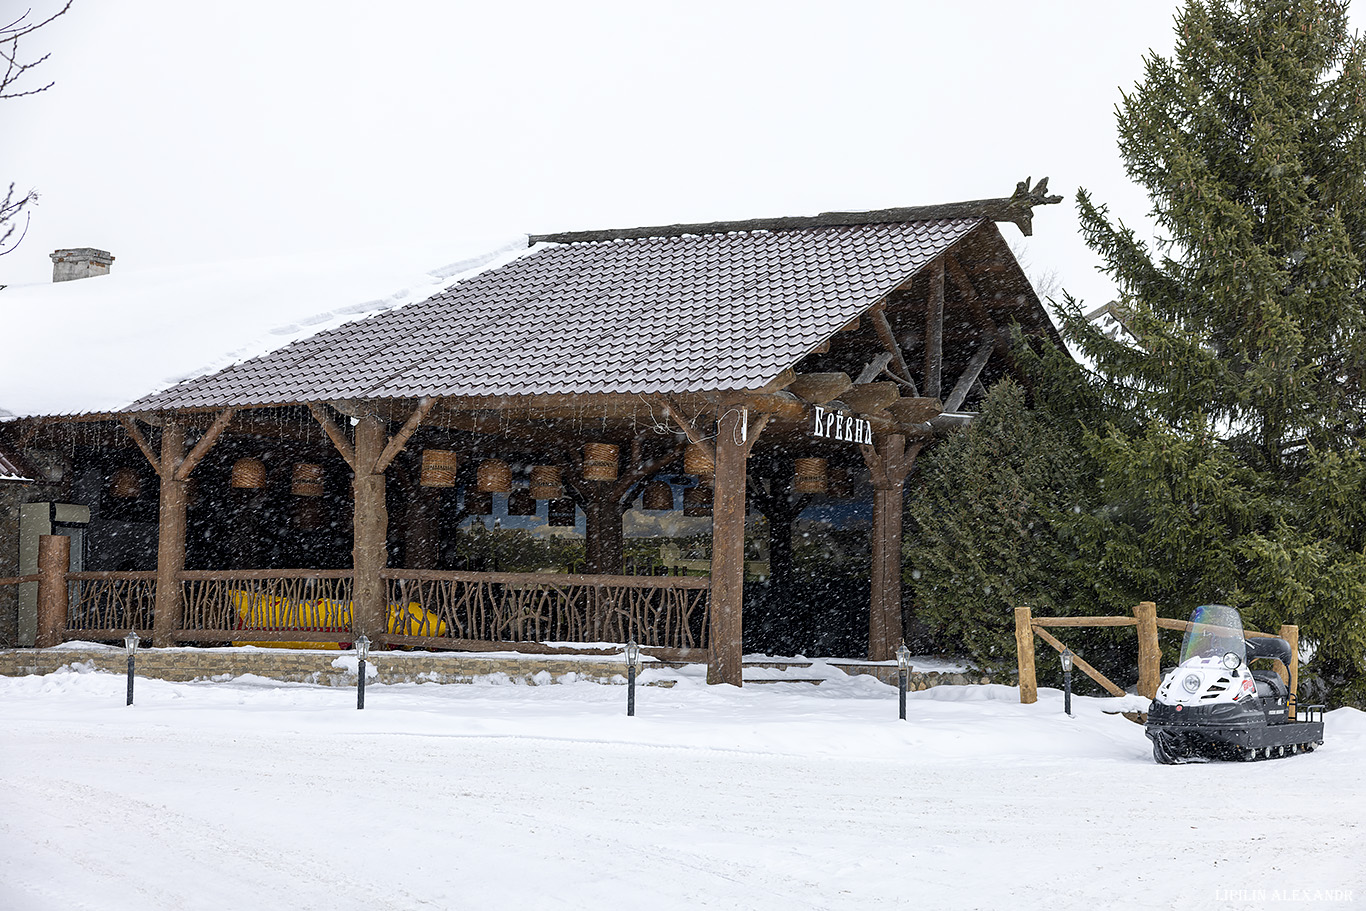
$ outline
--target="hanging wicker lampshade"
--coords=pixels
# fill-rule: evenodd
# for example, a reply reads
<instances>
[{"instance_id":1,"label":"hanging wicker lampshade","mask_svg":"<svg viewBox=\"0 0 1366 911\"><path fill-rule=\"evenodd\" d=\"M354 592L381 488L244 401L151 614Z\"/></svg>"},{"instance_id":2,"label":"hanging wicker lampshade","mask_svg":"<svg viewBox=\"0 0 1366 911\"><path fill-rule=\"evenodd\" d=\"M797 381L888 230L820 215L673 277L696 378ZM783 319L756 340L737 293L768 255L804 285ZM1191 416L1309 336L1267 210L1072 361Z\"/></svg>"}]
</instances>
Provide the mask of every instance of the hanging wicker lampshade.
<instances>
[{"instance_id":1,"label":"hanging wicker lampshade","mask_svg":"<svg viewBox=\"0 0 1366 911\"><path fill-rule=\"evenodd\" d=\"M562 467L558 466L546 465L536 465L531 468L530 477L530 492L532 497L537 500L553 500L563 497Z\"/></svg>"},{"instance_id":2,"label":"hanging wicker lampshade","mask_svg":"<svg viewBox=\"0 0 1366 911\"><path fill-rule=\"evenodd\" d=\"M480 492L466 488L464 496L464 508L467 515L490 515L493 510L492 493Z\"/></svg>"},{"instance_id":3,"label":"hanging wicker lampshade","mask_svg":"<svg viewBox=\"0 0 1366 911\"><path fill-rule=\"evenodd\" d=\"M456 451L428 449L423 451L419 480L419 486L433 488L450 488L456 485L457 459Z\"/></svg>"},{"instance_id":4,"label":"hanging wicker lampshade","mask_svg":"<svg viewBox=\"0 0 1366 911\"><path fill-rule=\"evenodd\" d=\"M684 452L684 473L702 478L712 478L715 474L715 468L714 461L703 446L694 443L687 446Z\"/></svg>"},{"instance_id":5,"label":"hanging wicker lampshade","mask_svg":"<svg viewBox=\"0 0 1366 911\"><path fill-rule=\"evenodd\" d=\"M816 494L825 493L828 487L827 460L819 458L796 458L794 462L794 471L793 488L794 492L804 494Z\"/></svg>"},{"instance_id":6,"label":"hanging wicker lampshade","mask_svg":"<svg viewBox=\"0 0 1366 911\"><path fill-rule=\"evenodd\" d=\"M687 517L709 517L712 513L713 490L709 487L700 485L686 490L683 497L683 514Z\"/></svg>"},{"instance_id":7,"label":"hanging wicker lampshade","mask_svg":"<svg viewBox=\"0 0 1366 911\"><path fill-rule=\"evenodd\" d=\"M576 505L571 498L563 497L549 501L548 507L548 525L555 527L573 527L576 523Z\"/></svg>"},{"instance_id":8,"label":"hanging wicker lampshade","mask_svg":"<svg viewBox=\"0 0 1366 911\"><path fill-rule=\"evenodd\" d=\"M586 443L584 449L583 476L585 480L594 481L613 481L617 479L619 467L618 462L619 447L613 444L599 443Z\"/></svg>"},{"instance_id":9,"label":"hanging wicker lampshade","mask_svg":"<svg viewBox=\"0 0 1366 911\"><path fill-rule=\"evenodd\" d=\"M642 492L642 509L649 511L667 511L673 509L674 501L672 487L666 481L654 481L646 486Z\"/></svg>"},{"instance_id":10,"label":"hanging wicker lampshade","mask_svg":"<svg viewBox=\"0 0 1366 911\"><path fill-rule=\"evenodd\" d=\"M489 493L510 493L512 488L512 477L510 465L505 461L493 459L485 459L477 468L477 487L480 492Z\"/></svg>"},{"instance_id":11,"label":"hanging wicker lampshade","mask_svg":"<svg viewBox=\"0 0 1366 911\"><path fill-rule=\"evenodd\" d=\"M318 531L327 525L327 511L324 501L317 496L305 495L300 497L295 503L293 515L293 521L296 528L306 531Z\"/></svg>"},{"instance_id":12,"label":"hanging wicker lampshade","mask_svg":"<svg viewBox=\"0 0 1366 911\"><path fill-rule=\"evenodd\" d=\"M114 499L135 499L141 495L142 485L141 478L133 468L123 467L115 470L110 478L109 492Z\"/></svg>"},{"instance_id":13,"label":"hanging wicker lampshade","mask_svg":"<svg viewBox=\"0 0 1366 911\"><path fill-rule=\"evenodd\" d=\"M259 459L251 458L241 458L236 461L232 468L230 478L230 487L237 489L264 489L267 485L267 479L265 465Z\"/></svg>"},{"instance_id":14,"label":"hanging wicker lampshade","mask_svg":"<svg viewBox=\"0 0 1366 911\"><path fill-rule=\"evenodd\" d=\"M322 465L314 463L295 463L293 470L291 484L291 494L302 497L321 497L324 492L324 474Z\"/></svg>"},{"instance_id":15,"label":"hanging wicker lampshade","mask_svg":"<svg viewBox=\"0 0 1366 911\"><path fill-rule=\"evenodd\" d=\"M537 501L528 488L518 488L509 495L507 505L508 516L534 516L536 513Z\"/></svg>"}]
</instances>

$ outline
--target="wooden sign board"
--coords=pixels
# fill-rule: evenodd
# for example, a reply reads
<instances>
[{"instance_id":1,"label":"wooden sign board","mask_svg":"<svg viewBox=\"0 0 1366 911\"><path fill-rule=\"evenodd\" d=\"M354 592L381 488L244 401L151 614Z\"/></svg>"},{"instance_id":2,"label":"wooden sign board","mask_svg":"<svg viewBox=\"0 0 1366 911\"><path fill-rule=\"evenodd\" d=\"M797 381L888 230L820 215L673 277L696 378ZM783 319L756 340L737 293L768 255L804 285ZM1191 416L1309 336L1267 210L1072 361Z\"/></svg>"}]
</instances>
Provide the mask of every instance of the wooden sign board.
<instances>
[{"instance_id":1,"label":"wooden sign board","mask_svg":"<svg viewBox=\"0 0 1366 911\"><path fill-rule=\"evenodd\" d=\"M814 418L812 430L814 436L856 443L873 444L872 426L870 421L814 405Z\"/></svg>"}]
</instances>

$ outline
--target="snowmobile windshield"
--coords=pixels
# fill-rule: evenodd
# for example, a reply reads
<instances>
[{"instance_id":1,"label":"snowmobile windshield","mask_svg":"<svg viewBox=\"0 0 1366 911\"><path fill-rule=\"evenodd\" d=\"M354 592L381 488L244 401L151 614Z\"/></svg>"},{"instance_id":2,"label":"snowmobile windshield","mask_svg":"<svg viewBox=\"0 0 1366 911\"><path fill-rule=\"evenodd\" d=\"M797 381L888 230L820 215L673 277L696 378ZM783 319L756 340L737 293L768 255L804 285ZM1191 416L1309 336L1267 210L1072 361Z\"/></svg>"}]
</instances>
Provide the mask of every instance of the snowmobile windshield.
<instances>
[{"instance_id":1,"label":"snowmobile windshield","mask_svg":"<svg viewBox=\"0 0 1366 911\"><path fill-rule=\"evenodd\" d=\"M1221 605L1203 605L1193 610L1183 642L1180 657L1181 664L1193 658L1211 658L1220 659L1226 654L1231 652L1238 656L1240 662L1247 663L1246 646L1240 615L1236 609Z\"/></svg>"}]
</instances>

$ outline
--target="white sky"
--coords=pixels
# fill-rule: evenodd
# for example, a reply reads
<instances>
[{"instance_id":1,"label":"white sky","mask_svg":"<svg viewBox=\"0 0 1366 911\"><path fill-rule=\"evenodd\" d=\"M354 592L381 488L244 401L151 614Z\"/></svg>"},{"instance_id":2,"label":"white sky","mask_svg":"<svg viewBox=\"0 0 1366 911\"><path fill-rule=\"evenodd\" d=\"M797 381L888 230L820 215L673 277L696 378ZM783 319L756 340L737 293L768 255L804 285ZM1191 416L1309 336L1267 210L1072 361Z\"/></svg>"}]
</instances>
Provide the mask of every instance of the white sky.
<instances>
[{"instance_id":1,"label":"white sky","mask_svg":"<svg viewBox=\"0 0 1366 911\"><path fill-rule=\"evenodd\" d=\"M228 5L177 0L78 0L71 13L33 38L29 53L52 52L37 77L58 82L48 93L0 104L0 179L43 194L25 243L0 261L0 284L49 281L53 248L95 246L114 252L117 271L402 241L805 214L834 209L867 209L1007 195L1019 179L1048 175L1065 204L1037 211L1032 241L1003 226L1035 277L1055 269L1063 286L1098 306L1111 292L1076 231L1074 192L1083 185L1131 222L1142 221L1148 202L1123 176L1116 150L1112 106L1141 75L1141 57L1150 47L1169 54L1175 2L1067 0L944 2L516 2L238 0ZM0 0L0 9L51 10L57 0Z\"/></svg>"}]
</instances>

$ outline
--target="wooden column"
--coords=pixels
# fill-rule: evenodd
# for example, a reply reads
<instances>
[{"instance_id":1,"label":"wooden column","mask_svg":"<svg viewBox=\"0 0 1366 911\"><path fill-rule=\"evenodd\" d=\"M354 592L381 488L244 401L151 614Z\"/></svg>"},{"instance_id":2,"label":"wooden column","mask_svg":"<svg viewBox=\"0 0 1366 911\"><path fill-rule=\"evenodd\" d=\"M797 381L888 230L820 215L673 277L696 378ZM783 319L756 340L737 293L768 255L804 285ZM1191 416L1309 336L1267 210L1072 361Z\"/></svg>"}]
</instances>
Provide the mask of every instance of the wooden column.
<instances>
[{"instance_id":1,"label":"wooden column","mask_svg":"<svg viewBox=\"0 0 1366 911\"><path fill-rule=\"evenodd\" d=\"M70 570L70 558L71 540L69 536L55 535L40 535L38 545L38 567L37 624L35 647L50 648L59 645L64 639L68 606L68 590L66 575Z\"/></svg>"},{"instance_id":2,"label":"wooden column","mask_svg":"<svg viewBox=\"0 0 1366 911\"><path fill-rule=\"evenodd\" d=\"M941 394L944 289L945 267L942 255L928 267L929 287L927 306L924 354L925 388L924 395L931 398L939 398Z\"/></svg>"},{"instance_id":3,"label":"wooden column","mask_svg":"<svg viewBox=\"0 0 1366 911\"><path fill-rule=\"evenodd\" d=\"M1139 677L1137 688L1138 695L1148 699L1154 699L1160 682L1160 650L1159 646L1156 607L1155 602L1141 602L1133 608L1137 625Z\"/></svg>"},{"instance_id":4,"label":"wooden column","mask_svg":"<svg viewBox=\"0 0 1366 911\"><path fill-rule=\"evenodd\" d=\"M708 683L742 685L742 623L744 576L744 547L747 477L746 462L753 435L747 440L746 413L738 406L722 408L715 441L715 471L713 511Z\"/></svg>"},{"instance_id":5,"label":"wooden column","mask_svg":"<svg viewBox=\"0 0 1366 911\"><path fill-rule=\"evenodd\" d=\"M1017 606L1015 610L1015 634L1017 649L1018 680L1021 704L1031 704L1037 702L1037 688L1035 670L1034 635L1032 625L1031 609L1027 606Z\"/></svg>"},{"instance_id":6,"label":"wooden column","mask_svg":"<svg viewBox=\"0 0 1366 911\"><path fill-rule=\"evenodd\" d=\"M901 563L904 482L923 443L917 442L908 447L903 434L884 434L874 446L862 445L861 449L870 470L870 478L874 492L871 550L869 638L869 660L882 661L891 659L904 636L901 612Z\"/></svg>"},{"instance_id":7,"label":"wooden column","mask_svg":"<svg viewBox=\"0 0 1366 911\"><path fill-rule=\"evenodd\" d=\"M385 583L380 574L387 565L387 515L384 472L375 470L386 447L387 433L384 422L374 413L365 413L358 418L355 427L353 491L354 497L353 524L353 630L356 635L365 635L376 644L387 631L387 601Z\"/></svg>"},{"instance_id":8,"label":"wooden column","mask_svg":"<svg viewBox=\"0 0 1366 911\"><path fill-rule=\"evenodd\" d=\"M185 453L185 434L183 425L169 420L162 427L160 458L157 464L160 481L159 516L156 591L153 622L153 647L168 647L176 644L176 632L181 628L183 603L181 583L177 575L184 569L185 561L187 511L187 480L178 476Z\"/></svg>"}]
</instances>

